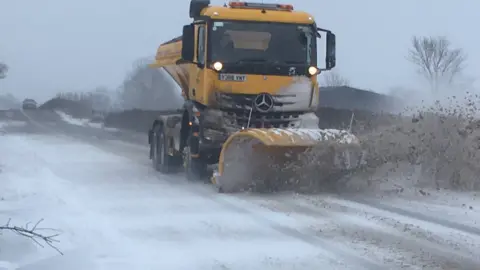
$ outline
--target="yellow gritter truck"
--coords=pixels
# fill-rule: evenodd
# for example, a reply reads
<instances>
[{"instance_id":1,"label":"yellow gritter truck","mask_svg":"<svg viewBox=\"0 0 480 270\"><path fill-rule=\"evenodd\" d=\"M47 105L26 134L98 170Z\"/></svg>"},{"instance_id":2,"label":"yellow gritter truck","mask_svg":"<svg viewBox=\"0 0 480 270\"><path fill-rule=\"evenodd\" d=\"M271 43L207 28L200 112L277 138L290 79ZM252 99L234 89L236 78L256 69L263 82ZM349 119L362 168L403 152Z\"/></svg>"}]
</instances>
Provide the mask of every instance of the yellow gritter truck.
<instances>
[{"instance_id":1,"label":"yellow gritter truck","mask_svg":"<svg viewBox=\"0 0 480 270\"><path fill-rule=\"evenodd\" d=\"M183 107L177 111L160 112L149 132L150 156L154 166L160 172L167 173L175 171L183 165L188 180L209 179L223 192L234 192L249 189L269 189L292 185L300 167L287 173L292 164L301 160L300 156L313 149L334 143L347 146L337 153L327 153L320 158L327 158L330 166L343 170L357 165L351 163L348 148L358 146L358 139L346 130L318 129L318 119L315 114L319 98L317 75L323 71L332 69L336 66L335 35L331 31L319 28L310 14L294 10L293 5L244 2L232 2L223 6L211 6L209 0L191 0L189 13L194 22L184 26L182 35L160 45L157 51L155 61L149 66L159 70L164 83L159 91L169 91L184 98ZM320 41L326 43L325 67L320 69L317 60L317 48ZM218 164L212 175L208 173L208 165Z\"/></svg>"}]
</instances>

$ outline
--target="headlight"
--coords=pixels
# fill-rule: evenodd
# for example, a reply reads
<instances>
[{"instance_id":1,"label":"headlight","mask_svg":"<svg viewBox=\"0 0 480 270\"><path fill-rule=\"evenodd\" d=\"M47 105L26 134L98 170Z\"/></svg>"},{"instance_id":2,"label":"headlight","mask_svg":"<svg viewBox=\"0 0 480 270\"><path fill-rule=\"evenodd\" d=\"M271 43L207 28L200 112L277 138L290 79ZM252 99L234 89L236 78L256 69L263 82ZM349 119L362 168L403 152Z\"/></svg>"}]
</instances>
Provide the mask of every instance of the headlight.
<instances>
[{"instance_id":1,"label":"headlight","mask_svg":"<svg viewBox=\"0 0 480 270\"><path fill-rule=\"evenodd\" d=\"M317 68L313 66L312 66L308 68L308 73L312 76L316 75L318 72L318 68Z\"/></svg>"},{"instance_id":2,"label":"headlight","mask_svg":"<svg viewBox=\"0 0 480 270\"><path fill-rule=\"evenodd\" d=\"M216 62L213 64L213 68L217 71L218 71L222 70L223 66L224 65L220 62Z\"/></svg>"}]
</instances>

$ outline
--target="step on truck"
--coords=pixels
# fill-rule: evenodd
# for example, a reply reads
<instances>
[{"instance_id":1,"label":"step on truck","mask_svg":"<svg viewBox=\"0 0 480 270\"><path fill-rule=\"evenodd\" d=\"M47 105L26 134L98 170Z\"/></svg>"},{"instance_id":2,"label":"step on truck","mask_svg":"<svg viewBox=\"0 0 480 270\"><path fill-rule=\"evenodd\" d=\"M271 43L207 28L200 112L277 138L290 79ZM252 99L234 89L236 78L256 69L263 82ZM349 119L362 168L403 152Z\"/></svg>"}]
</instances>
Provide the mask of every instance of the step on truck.
<instances>
[{"instance_id":1,"label":"step on truck","mask_svg":"<svg viewBox=\"0 0 480 270\"><path fill-rule=\"evenodd\" d=\"M175 111L160 112L149 132L150 155L154 168L163 173L173 172L183 166L188 180L209 179L223 192L235 192L247 190L277 190L285 188L293 188L300 183L302 171L308 167L304 163L312 162L311 158L322 161L313 171L321 170L322 175L330 175L357 166L358 139L347 130L319 129L316 111L320 93L317 77L321 72L334 68L336 64L336 36L332 31L318 27L312 15L302 11L296 11L292 5L248 2L234 2L221 6L212 6L208 0L191 0L189 14L193 21L183 27L182 35L159 45L154 62L148 66L159 70L163 83L158 91L165 91L183 97L183 106ZM325 64L321 69L317 62L317 52L320 42L326 43ZM208 173L207 167L213 164L218 165L212 173Z\"/></svg>"}]
</instances>

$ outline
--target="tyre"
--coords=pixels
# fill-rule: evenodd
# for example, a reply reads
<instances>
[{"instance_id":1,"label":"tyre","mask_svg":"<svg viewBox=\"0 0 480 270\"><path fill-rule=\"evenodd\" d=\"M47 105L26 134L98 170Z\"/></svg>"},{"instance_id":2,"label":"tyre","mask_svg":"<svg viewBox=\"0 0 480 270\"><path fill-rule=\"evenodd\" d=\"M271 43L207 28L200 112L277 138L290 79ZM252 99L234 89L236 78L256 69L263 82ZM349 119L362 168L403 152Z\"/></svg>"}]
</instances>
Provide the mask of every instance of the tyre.
<instances>
[{"instance_id":1,"label":"tyre","mask_svg":"<svg viewBox=\"0 0 480 270\"><path fill-rule=\"evenodd\" d=\"M167 139L164 132L163 127L157 126L154 130L152 137L151 147L152 155L152 159L153 167L158 171L164 173L168 173L172 171L174 163L173 161L173 157L168 155L168 150L166 146Z\"/></svg>"},{"instance_id":2,"label":"tyre","mask_svg":"<svg viewBox=\"0 0 480 270\"><path fill-rule=\"evenodd\" d=\"M192 153L191 152L190 143L193 139L191 136L188 140L188 144L184 149L184 156L183 158L186 176L187 180L192 181L197 181L205 179L207 176L207 163L200 157L194 157Z\"/></svg>"}]
</instances>

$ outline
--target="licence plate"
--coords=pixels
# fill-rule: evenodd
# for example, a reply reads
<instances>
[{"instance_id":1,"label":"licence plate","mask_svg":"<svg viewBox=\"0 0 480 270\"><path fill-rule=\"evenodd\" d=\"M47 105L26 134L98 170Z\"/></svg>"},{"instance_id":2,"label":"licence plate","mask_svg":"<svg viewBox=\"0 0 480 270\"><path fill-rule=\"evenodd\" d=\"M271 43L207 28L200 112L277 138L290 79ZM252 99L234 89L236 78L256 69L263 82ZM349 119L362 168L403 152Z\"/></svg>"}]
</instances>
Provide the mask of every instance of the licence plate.
<instances>
[{"instance_id":1,"label":"licence plate","mask_svg":"<svg viewBox=\"0 0 480 270\"><path fill-rule=\"evenodd\" d=\"M246 75L236 74L220 74L219 77L220 80L223 81L237 81L242 82L246 81Z\"/></svg>"}]
</instances>

